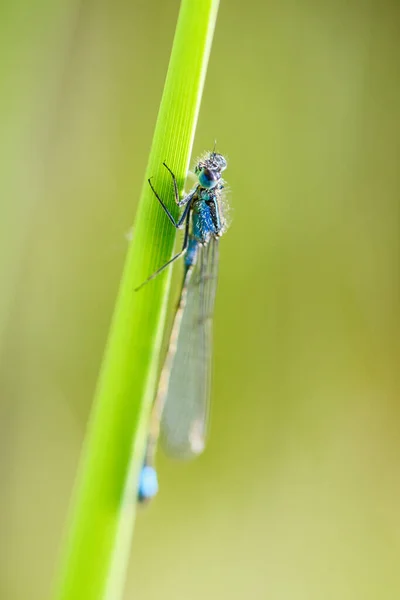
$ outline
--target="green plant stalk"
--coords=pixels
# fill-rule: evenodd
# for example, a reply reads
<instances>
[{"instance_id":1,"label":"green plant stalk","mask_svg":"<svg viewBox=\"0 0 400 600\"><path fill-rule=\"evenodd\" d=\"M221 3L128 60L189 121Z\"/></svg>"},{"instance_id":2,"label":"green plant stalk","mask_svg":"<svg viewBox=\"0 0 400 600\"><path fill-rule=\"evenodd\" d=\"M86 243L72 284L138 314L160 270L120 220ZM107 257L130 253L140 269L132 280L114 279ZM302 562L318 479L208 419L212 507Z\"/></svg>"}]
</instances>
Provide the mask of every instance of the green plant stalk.
<instances>
[{"instance_id":1,"label":"green plant stalk","mask_svg":"<svg viewBox=\"0 0 400 600\"><path fill-rule=\"evenodd\" d=\"M54 597L58 600L118 600L122 594L135 517L137 484L145 449L148 421L157 381L158 361L165 320L170 278L169 269L137 293L133 290L172 255L175 238L175 232L149 189L147 178L153 176L160 194L169 200L171 213L178 214L171 191L171 179L161 163L165 160L176 175L182 190L187 172L218 8L219 0L182 0L174 42L146 174L133 231L133 239L128 253L100 375L74 493L71 516L63 549Z\"/></svg>"}]
</instances>

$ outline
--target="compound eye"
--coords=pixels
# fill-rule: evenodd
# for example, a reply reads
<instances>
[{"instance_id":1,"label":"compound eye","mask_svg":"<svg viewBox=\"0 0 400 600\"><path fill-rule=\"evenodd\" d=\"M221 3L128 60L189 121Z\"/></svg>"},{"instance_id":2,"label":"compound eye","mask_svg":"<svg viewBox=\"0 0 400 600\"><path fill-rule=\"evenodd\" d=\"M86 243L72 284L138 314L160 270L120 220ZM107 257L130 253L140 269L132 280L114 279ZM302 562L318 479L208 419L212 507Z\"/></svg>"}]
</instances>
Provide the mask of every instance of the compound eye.
<instances>
[{"instance_id":1,"label":"compound eye","mask_svg":"<svg viewBox=\"0 0 400 600\"><path fill-rule=\"evenodd\" d=\"M215 187L220 179L220 175L217 172L204 167L201 171L198 176L199 182L202 187L210 189Z\"/></svg>"}]
</instances>

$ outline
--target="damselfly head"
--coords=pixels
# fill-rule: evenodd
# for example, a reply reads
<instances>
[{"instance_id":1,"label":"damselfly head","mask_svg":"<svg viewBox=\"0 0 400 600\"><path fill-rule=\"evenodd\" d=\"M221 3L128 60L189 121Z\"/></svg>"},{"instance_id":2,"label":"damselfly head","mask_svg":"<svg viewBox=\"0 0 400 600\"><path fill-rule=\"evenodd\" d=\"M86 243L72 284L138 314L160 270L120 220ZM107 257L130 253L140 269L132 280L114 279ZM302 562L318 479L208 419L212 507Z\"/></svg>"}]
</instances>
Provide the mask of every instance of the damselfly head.
<instances>
[{"instance_id":1,"label":"damselfly head","mask_svg":"<svg viewBox=\"0 0 400 600\"><path fill-rule=\"evenodd\" d=\"M227 161L222 155L212 151L205 159L199 161L199 162L195 168L195 172L198 177L200 185L205 188L210 189L214 188L221 181L221 173L227 166Z\"/></svg>"}]
</instances>

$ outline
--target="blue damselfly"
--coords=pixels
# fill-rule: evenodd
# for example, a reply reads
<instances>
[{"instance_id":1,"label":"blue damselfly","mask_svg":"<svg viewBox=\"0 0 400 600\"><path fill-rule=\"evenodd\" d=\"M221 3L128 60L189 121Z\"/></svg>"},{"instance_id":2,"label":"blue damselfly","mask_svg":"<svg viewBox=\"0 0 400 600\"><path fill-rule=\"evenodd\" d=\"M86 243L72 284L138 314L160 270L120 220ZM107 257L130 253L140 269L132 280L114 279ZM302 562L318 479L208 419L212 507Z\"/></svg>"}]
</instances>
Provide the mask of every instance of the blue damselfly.
<instances>
[{"instance_id":1,"label":"blue damselfly","mask_svg":"<svg viewBox=\"0 0 400 600\"><path fill-rule=\"evenodd\" d=\"M170 456L182 458L190 458L202 452L205 445L209 408L212 340L212 324L218 268L218 241L226 229L223 198L224 182L221 174L228 164L223 156L214 151L209 153L196 164L195 171L198 181L195 187L180 200L177 182L174 174L164 162L164 166L171 174L176 204L184 209L177 222L149 180L149 185L172 224L179 229L185 229L182 250L153 274L142 285L147 283L180 257L184 255L184 273L181 293L172 329L168 348L152 412L145 459L140 478L138 496L141 501L149 500L157 493L158 485L154 462L156 449L160 432L163 447Z\"/></svg>"}]
</instances>

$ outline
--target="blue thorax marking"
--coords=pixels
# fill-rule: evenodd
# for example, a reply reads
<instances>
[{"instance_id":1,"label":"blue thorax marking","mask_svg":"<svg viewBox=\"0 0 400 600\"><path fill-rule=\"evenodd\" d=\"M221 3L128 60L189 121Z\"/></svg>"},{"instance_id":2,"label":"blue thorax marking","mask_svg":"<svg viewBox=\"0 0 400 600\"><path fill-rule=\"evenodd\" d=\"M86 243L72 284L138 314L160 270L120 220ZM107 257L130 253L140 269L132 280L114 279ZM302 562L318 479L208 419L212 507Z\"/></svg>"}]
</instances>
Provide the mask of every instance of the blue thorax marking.
<instances>
[{"instance_id":1,"label":"blue thorax marking","mask_svg":"<svg viewBox=\"0 0 400 600\"><path fill-rule=\"evenodd\" d=\"M221 231L221 222L218 204L215 194L211 191L200 188L193 201L191 218L192 220L192 226L185 258L185 265L189 266L194 264L196 260L197 250L199 244L207 244L211 236L216 235Z\"/></svg>"},{"instance_id":2,"label":"blue thorax marking","mask_svg":"<svg viewBox=\"0 0 400 600\"><path fill-rule=\"evenodd\" d=\"M221 229L218 205L215 196L205 200L201 192L201 197L193 202L192 227L192 235L201 243L207 243L211 235L217 235ZM207 192L207 196L212 195Z\"/></svg>"}]
</instances>

